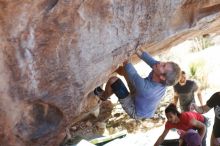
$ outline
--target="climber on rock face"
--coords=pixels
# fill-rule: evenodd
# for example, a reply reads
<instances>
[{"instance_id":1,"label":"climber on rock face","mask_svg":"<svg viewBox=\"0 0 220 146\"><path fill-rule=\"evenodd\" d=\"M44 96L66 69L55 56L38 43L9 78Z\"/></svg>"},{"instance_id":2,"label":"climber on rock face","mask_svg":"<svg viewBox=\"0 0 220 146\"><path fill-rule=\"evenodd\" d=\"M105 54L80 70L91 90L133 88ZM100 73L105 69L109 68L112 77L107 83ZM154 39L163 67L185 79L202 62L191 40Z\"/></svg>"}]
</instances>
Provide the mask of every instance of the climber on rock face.
<instances>
[{"instance_id":1,"label":"climber on rock face","mask_svg":"<svg viewBox=\"0 0 220 146\"><path fill-rule=\"evenodd\" d=\"M123 76L127 82L130 92L127 89L125 85L122 80L117 77L111 77L108 81L104 91L101 87L97 87L94 91L94 94L100 97L101 100L105 100L109 97L114 93L118 97L120 104L121 102L122 107L131 118L138 119L149 118L153 116L158 105L160 101L165 94L166 86L170 86L176 84L180 76L180 67L176 63L172 62L162 62L158 61L153 58L147 53L140 49L136 53L140 59L146 62L152 69L150 73L147 78L142 78L137 72L134 67L131 63L130 59L124 62L123 66L119 67L116 71L118 74Z\"/></svg>"}]
</instances>

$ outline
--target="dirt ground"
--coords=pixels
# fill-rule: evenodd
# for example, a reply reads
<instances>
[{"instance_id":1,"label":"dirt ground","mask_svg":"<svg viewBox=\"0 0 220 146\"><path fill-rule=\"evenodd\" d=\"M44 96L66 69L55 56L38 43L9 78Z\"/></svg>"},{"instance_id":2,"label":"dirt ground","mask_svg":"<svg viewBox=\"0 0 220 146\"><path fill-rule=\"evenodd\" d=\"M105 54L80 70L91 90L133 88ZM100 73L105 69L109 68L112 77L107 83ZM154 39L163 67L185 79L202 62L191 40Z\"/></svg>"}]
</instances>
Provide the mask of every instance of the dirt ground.
<instances>
[{"instance_id":1,"label":"dirt ground","mask_svg":"<svg viewBox=\"0 0 220 146\"><path fill-rule=\"evenodd\" d=\"M92 115L89 116L82 121L75 124L70 128L67 135L68 135L62 145L63 146L69 146L77 143L82 139L88 140L89 141L95 138L111 135L119 132L124 130L128 133L131 133L146 132L153 128L162 126L165 122L165 118L163 113L165 108L169 103L169 101L164 99L162 103L161 101L160 109L159 107L156 112L154 117L150 119L140 120L136 120L129 117L124 111L121 107L120 103L118 102L111 101L111 99L108 100L103 102L102 102L100 106L100 113L98 117L97 118Z\"/></svg>"}]
</instances>

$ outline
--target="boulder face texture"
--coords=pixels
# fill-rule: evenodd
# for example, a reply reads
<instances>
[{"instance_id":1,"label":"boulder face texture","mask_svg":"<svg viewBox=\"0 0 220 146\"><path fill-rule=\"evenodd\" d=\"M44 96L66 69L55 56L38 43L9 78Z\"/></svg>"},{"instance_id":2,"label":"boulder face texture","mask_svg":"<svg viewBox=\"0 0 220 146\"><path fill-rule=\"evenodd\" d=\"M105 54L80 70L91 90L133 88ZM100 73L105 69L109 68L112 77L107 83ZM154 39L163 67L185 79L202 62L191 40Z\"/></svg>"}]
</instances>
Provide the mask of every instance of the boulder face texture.
<instances>
[{"instance_id":1,"label":"boulder face texture","mask_svg":"<svg viewBox=\"0 0 220 146\"><path fill-rule=\"evenodd\" d=\"M118 65L134 53L136 48L143 48L152 54L157 53L190 37L220 30L220 0L38 0L34 1L26 0L0 0L0 84L0 143L4 146L40 146L59 145L65 135L65 128L78 121L91 112L95 110L98 104L98 99L91 94L95 87L104 83L114 71Z\"/></svg>"}]
</instances>

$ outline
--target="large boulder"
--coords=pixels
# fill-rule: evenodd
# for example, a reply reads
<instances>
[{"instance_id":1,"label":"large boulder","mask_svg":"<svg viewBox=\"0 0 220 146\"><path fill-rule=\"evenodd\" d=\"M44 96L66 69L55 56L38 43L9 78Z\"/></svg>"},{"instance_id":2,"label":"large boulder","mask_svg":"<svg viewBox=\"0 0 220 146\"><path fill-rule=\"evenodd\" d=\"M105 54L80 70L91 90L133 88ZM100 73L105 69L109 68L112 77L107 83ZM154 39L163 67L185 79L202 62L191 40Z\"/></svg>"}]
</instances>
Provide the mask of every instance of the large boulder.
<instances>
[{"instance_id":1,"label":"large boulder","mask_svg":"<svg viewBox=\"0 0 220 146\"><path fill-rule=\"evenodd\" d=\"M131 55L138 48L143 48L152 54L157 53L174 45L186 39L187 38L220 30L220 1L216 0L101 0L37 0L33 1L27 0L0 0L0 84L0 143L4 146L40 146L59 145L65 134L65 128L78 121L97 108L98 103L98 99L92 95L93 89L97 86L103 84L117 67L121 63Z\"/></svg>"}]
</instances>

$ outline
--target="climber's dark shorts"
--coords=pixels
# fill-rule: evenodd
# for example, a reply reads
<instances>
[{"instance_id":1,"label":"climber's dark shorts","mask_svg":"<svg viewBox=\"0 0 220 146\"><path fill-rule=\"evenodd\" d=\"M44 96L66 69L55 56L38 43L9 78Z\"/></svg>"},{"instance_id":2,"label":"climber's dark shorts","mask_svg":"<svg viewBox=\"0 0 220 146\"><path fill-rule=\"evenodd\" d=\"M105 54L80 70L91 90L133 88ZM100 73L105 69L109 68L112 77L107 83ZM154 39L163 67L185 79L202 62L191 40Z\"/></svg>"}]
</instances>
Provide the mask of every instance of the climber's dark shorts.
<instances>
[{"instance_id":1,"label":"climber's dark shorts","mask_svg":"<svg viewBox=\"0 0 220 146\"><path fill-rule=\"evenodd\" d=\"M137 116L135 108L134 100L134 96L131 95L124 84L121 79L119 79L114 83L113 83L111 87L113 91L113 93L115 93L118 98L119 101L122 107L127 114L132 118L137 119L137 120L142 119L141 117Z\"/></svg>"},{"instance_id":2,"label":"climber's dark shorts","mask_svg":"<svg viewBox=\"0 0 220 146\"><path fill-rule=\"evenodd\" d=\"M119 79L115 81L111 86L113 93L120 99L122 99L126 98L129 94L129 93L126 87L122 81L123 80Z\"/></svg>"}]
</instances>

